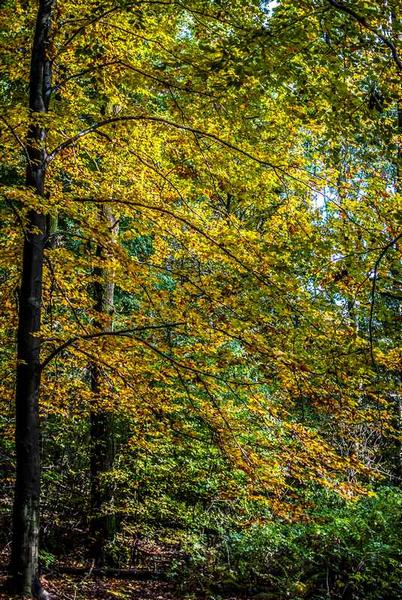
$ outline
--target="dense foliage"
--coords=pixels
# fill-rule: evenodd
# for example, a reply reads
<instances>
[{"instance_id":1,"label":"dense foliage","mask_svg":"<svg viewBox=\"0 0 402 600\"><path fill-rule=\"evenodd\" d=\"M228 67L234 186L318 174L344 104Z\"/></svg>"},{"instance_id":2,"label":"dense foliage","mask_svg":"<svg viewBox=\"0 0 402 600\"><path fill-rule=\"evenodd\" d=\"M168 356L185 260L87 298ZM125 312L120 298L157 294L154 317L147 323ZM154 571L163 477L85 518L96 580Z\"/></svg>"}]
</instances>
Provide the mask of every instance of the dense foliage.
<instances>
[{"instance_id":1,"label":"dense foliage","mask_svg":"<svg viewBox=\"0 0 402 600\"><path fill-rule=\"evenodd\" d=\"M401 446L401 187L400 6L397 0L346 1L322 0L259 2L253 0L137 1L6 0L0 4L0 130L3 151L0 167L0 347L0 455L2 542L13 541L12 575L16 568L16 514L25 489L18 447L28 448L20 413L38 414L41 432L41 527L39 555L42 566L91 558L99 565L129 566L138 559L137 547L144 538L182 549L168 568L186 590L208 589L217 596L227 586L279 598L398 598L398 523L400 518ZM31 526L32 562L28 567L36 577L37 535ZM33 326L23 329L30 309L36 313ZM13 526L11 518L16 462L17 476ZM37 522L35 489L31 523ZM28 269L29 248L38 254ZM17 455L14 441L17 414Z\"/></svg>"}]
</instances>

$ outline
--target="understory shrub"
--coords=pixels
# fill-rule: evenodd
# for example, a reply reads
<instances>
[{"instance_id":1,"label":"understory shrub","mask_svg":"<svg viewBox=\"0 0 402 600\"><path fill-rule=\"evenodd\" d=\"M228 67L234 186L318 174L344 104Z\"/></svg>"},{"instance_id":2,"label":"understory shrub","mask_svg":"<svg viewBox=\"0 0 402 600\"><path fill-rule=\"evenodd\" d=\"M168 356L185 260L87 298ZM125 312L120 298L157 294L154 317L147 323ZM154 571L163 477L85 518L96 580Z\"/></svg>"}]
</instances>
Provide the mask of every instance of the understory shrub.
<instances>
[{"instance_id":1,"label":"understory shrub","mask_svg":"<svg viewBox=\"0 0 402 600\"><path fill-rule=\"evenodd\" d=\"M267 522L263 524L258 522L246 528L221 530L221 535L213 546L205 536L202 544L198 538L193 550L189 574L199 581L203 574L205 586L219 589L219 582L224 590L231 583L252 591L257 597L277 599L290 598L294 600L309 598L317 600L331 599L338 600L393 600L401 597L401 557L400 538L402 510L402 496L396 488L382 488L375 495L352 503L326 498L319 502L320 509L307 521L300 523Z\"/></svg>"}]
</instances>

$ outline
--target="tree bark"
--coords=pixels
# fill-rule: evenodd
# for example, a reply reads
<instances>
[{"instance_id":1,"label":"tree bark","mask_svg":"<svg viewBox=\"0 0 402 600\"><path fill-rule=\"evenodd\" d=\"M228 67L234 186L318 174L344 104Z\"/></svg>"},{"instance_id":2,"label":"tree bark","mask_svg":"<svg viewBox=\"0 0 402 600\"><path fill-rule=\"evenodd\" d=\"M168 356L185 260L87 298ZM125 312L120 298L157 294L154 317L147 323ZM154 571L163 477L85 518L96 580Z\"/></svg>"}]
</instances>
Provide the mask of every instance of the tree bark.
<instances>
[{"instance_id":1,"label":"tree bark","mask_svg":"<svg viewBox=\"0 0 402 600\"><path fill-rule=\"evenodd\" d=\"M13 534L10 567L10 583L15 593L31 595L33 581L37 578L38 564L39 513L40 485L40 437L39 414L40 364L40 341L37 334L40 330L44 252L47 235L45 214L30 210L24 238L17 337L16 404L16 477L13 513ZM51 17L54 0L40 0L37 15L31 59L29 97L29 108L31 112L31 122L28 128L26 150L27 155L26 186L43 198L45 191L45 178L47 158L45 148L46 130L38 121L36 113L47 113L51 87L51 62L48 56L48 51Z\"/></svg>"},{"instance_id":2,"label":"tree bark","mask_svg":"<svg viewBox=\"0 0 402 600\"><path fill-rule=\"evenodd\" d=\"M115 456L115 443L113 412L97 405L97 398L101 396L102 374L100 367L94 363L91 367L91 387L93 394L93 403L90 416L90 465L91 487L91 519L90 523L91 545L91 555L98 567L113 564L113 560L108 548L114 537L116 529L116 520L112 510L113 500L113 485L109 477L114 464ZM114 299L114 286L112 274L99 265L95 270L96 281L94 287L95 309L99 316L98 327L112 329L113 325ZM112 240L118 235L118 226L109 207L105 206L101 211L100 216L102 221L107 224ZM96 253L99 260L105 257L106 251L102 246L98 245Z\"/></svg>"}]
</instances>

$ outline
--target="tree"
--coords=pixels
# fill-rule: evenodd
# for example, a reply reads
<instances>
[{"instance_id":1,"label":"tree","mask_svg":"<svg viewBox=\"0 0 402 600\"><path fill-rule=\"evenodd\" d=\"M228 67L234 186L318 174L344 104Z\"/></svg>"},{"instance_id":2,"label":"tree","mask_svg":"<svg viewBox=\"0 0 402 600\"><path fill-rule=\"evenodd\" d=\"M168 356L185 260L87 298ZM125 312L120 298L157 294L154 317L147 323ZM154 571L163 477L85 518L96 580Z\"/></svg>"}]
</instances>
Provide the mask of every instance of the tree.
<instances>
[{"instance_id":1,"label":"tree","mask_svg":"<svg viewBox=\"0 0 402 600\"><path fill-rule=\"evenodd\" d=\"M13 516L13 538L10 570L15 590L20 593L30 594L32 585L38 571L40 469L39 392L41 372L40 359L40 340L38 334L41 322L42 286L44 254L47 237L47 223L46 214L40 210L40 202L38 208L29 211L25 229L18 318L16 392L16 477ZM45 182L47 159L45 144L47 132L40 117L48 111L52 81L49 48L53 0L40 0L38 9L32 50L29 83L29 108L31 115L25 148L27 161L25 186L34 194L42 198L46 195Z\"/></svg>"},{"instance_id":2,"label":"tree","mask_svg":"<svg viewBox=\"0 0 402 600\"><path fill-rule=\"evenodd\" d=\"M336 489L348 496L358 492L371 464L356 453L359 426L363 420L373 432L389 430L389 396L396 384L370 365L370 354L382 365L395 366L398 356L396 337L370 335L381 323L370 315L372 252L379 256L398 235L389 190L389 156L384 148L392 135L386 115L378 116L378 85L386 96L396 88L388 65L392 48L377 35L379 12L363 36L363 52L356 48L362 24L326 2L282 2L271 12L256 1L231 2L157 3L58 4L50 47L48 29L44 30L40 56L46 84L41 96L45 114L29 113L28 158L21 140L27 118L23 106L23 84L26 66L17 53L31 28L30 15L20 14L7 59L12 66L7 84L14 94L4 117L9 162L18 174L24 157L36 174L34 195L32 176L23 187L8 174L4 192L9 223L23 222L34 258L24 254L23 279L30 272L27 261L35 265L35 286L44 276L43 297L35 290L35 322L27 328L24 309L34 290L23 287L19 324L32 351L19 365L19 373L31 364L35 436L37 445L39 374L42 369L41 409L44 415L83 416L93 424L93 504L97 511L111 499L101 496L100 479L106 480L114 455L106 441L112 411L126 415L135 431L138 454L161 449L159 436L200 436L205 446L213 445L238 473L249 494L282 516L300 515L311 484ZM58 214L60 244L45 254L47 216ZM109 209L122 223L120 238L111 244L110 223L98 216ZM109 272L114 271L116 309L111 330L110 308L112 289ZM102 554L108 525L95 520ZM14 252L15 235L7 247L8 270ZM39 456L35 451L35 485L38 490ZM381 269L398 250L391 245ZM40 2L39 11L51 10L52 4ZM39 370L39 347L44 348Z\"/></svg>"},{"instance_id":3,"label":"tree","mask_svg":"<svg viewBox=\"0 0 402 600\"><path fill-rule=\"evenodd\" d=\"M113 481L111 481L111 472L114 466L115 452L115 437L113 411L104 407L99 402L102 392L102 368L97 363L92 363L90 367L91 387L93 395L93 403L90 414L90 463L91 491L90 530L93 542L91 552L97 565L103 565L111 562L112 558L107 547L113 540L116 530L115 516L113 512ZM99 319L95 326L101 331L112 331L113 325L114 299L114 287L113 276L110 270L97 266L94 272L94 288L95 310L99 315ZM115 242L118 232L118 222L107 205L100 208L100 220L105 222L110 233L110 243ZM107 247L104 245L97 248L96 253L98 259L107 259Z\"/></svg>"}]
</instances>

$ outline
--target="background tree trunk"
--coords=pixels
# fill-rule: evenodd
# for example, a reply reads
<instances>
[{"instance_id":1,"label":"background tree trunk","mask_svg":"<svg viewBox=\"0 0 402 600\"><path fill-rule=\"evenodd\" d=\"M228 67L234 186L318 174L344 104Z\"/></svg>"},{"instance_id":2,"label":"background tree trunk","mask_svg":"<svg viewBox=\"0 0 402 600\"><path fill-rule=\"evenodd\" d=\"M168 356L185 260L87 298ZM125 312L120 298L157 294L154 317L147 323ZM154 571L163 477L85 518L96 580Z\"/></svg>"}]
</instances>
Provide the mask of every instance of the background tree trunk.
<instances>
[{"instance_id":1,"label":"background tree trunk","mask_svg":"<svg viewBox=\"0 0 402 600\"><path fill-rule=\"evenodd\" d=\"M114 537L116 529L116 520L112 510L113 498L113 485L108 476L113 467L115 456L115 443L114 420L113 412L97 405L97 398L101 396L102 378L102 369L95 362L91 367L91 387L94 399L90 417L90 443L91 513L90 530L92 543L91 554L98 566L110 565L113 561L107 547ZM96 325L100 328L112 329L113 325L114 297L114 285L111 274L99 265L95 270L96 281L94 286L95 308L99 315L99 320ZM118 235L118 226L109 207L103 207L100 214L101 220L106 223L110 231L111 241ZM107 250L98 244L96 254L100 261L107 254Z\"/></svg>"},{"instance_id":2,"label":"background tree trunk","mask_svg":"<svg viewBox=\"0 0 402 600\"><path fill-rule=\"evenodd\" d=\"M36 335L40 328L41 313L43 265L46 240L46 215L32 210L29 214L24 240L17 336L16 407L16 477L13 514L13 535L10 568L10 581L12 589L21 594L31 594L32 584L37 575L38 567L39 511L40 487L40 438L39 415L40 361L40 340ZM51 65L48 55L48 50L51 16L54 0L41 0L39 4L31 58L29 107L32 113L47 113L51 86ZM27 136L27 159L26 186L35 190L40 196L44 196L46 164L45 130L32 119Z\"/></svg>"}]
</instances>

